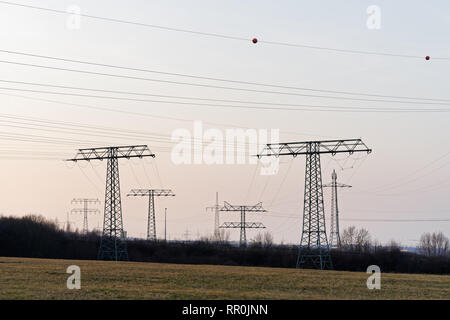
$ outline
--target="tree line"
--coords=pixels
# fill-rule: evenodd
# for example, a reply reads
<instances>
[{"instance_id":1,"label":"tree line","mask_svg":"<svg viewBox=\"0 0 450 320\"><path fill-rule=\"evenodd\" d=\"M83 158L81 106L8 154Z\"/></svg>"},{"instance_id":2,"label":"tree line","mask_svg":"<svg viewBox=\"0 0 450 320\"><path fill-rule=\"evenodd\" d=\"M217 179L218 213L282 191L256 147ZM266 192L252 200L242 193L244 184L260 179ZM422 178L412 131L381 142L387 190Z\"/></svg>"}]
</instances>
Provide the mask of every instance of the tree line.
<instances>
[{"instance_id":1,"label":"tree line","mask_svg":"<svg viewBox=\"0 0 450 320\"><path fill-rule=\"evenodd\" d=\"M226 233L215 237L204 237L195 241L150 241L138 239L128 239L127 244L130 261L171 263L232 265L295 268L299 247L292 245L274 244L272 235L268 232L257 234L244 249L230 243ZM350 227L341 232L341 247L330 250L335 270L360 271L365 272L369 265L378 265L383 272L418 273L450 274L450 263L449 240L443 233L426 233L422 235L417 253L405 252L395 240L384 246L373 240L367 230ZM56 223L39 216L27 216L22 218L12 217L0 217L0 256L96 260L101 236L99 232L91 232L85 235L67 228L63 230Z\"/></svg>"}]
</instances>

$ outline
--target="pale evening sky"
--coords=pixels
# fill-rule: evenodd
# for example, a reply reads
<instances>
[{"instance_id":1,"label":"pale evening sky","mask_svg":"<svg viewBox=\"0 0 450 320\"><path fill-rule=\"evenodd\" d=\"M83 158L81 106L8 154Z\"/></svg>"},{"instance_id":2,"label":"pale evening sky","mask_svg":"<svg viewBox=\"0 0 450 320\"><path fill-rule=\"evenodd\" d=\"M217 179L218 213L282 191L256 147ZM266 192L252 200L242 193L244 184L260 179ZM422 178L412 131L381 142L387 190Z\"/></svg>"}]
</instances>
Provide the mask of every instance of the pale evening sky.
<instances>
[{"instance_id":1,"label":"pale evening sky","mask_svg":"<svg viewBox=\"0 0 450 320\"><path fill-rule=\"evenodd\" d=\"M0 52L0 174L1 214L18 216L34 213L63 222L71 208L70 199L82 197L104 198L105 162L71 164L61 161L76 154L76 148L129 144L147 144L157 156L155 160L120 160L124 228L130 236L145 237L148 202L144 199L124 197L131 188L172 188L177 197L156 199L158 236L162 236L164 207L168 207L168 233L170 238L182 238L187 229L192 237L212 233L213 215L204 208L214 204L216 190L221 202L253 204L262 201L269 213L247 217L249 221L262 221L278 242L298 243L299 239L304 187L304 157L282 159L280 173L274 176L254 176L254 165L176 165L171 162L170 151L173 145L168 138L178 128L193 130L193 120L203 120L206 128L226 129L232 126L260 129L280 129L282 142L337 138L361 138L373 151L371 155L337 156L334 162L329 156L322 156L323 183L329 182L333 168L337 171L339 181L354 186L340 193L341 229L351 225L367 228L375 239L386 242L393 238L405 245L416 245L422 232L441 231L450 236L450 222L388 222L356 221L351 219L450 219L450 137L448 112L331 112L224 108L119 100L11 90L7 88L112 96L152 100L168 100L161 98L90 92L6 82L13 81L152 94L220 99L352 107L445 109L450 97L449 76L450 60L433 58L450 58L450 4L446 1L255 1L140 1L26 1L12 2L62 10L74 4L85 14L246 38L259 38L259 43L199 35L97 20L81 17L80 29L68 29L66 15L0 3L0 50L21 52L167 72L316 89L448 100L437 104L377 102L272 94L189 86L46 69L4 62L33 64L167 80L317 95L343 95L269 88L91 66ZM372 51L424 57L429 55L432 59L348 53L268 44L264 40L349 50ZM374 4L380 7L381 30L368 29L366 8ZM107 135L94 135L91 127L114 127ZM238 214L222 214L221 221L238 221ZM92 216L89 227L101 226L101 216ZM325 207L329 219L330 190L325 189ZM126 137L123 130L140 131L140 136ZM82 216L72 216L71 220L82 228ZM86 125L91 129L71 128L66 124ZM231 231L231 238L237 241L240 232ZM248 238L255 236L255 231L248 231ZM396 100L392 98L372 98L380 100ZM36 118L50 121L36 123Z\"/></svg>"}]
</instances>

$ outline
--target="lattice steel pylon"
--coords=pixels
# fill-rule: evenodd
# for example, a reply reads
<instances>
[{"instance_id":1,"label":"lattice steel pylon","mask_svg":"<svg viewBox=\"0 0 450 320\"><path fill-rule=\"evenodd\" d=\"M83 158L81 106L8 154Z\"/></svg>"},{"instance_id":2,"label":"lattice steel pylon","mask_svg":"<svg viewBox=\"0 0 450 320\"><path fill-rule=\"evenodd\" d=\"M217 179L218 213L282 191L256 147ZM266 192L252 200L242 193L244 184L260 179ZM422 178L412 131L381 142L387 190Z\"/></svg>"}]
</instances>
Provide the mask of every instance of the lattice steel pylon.
<instances>
[{"instance_id":1,"label":"lattice steel pylon","mask_svg":"<svg viewBox=\"0 0 450 320\"><path fill-rule=\"evenodd\" d=\"M74 208L71 210L71 214L80 213L84 215L83 226L83 234L87 234L88 232L88 214L95 214L100 213L100 209L95 209L89 208L89 204L100 204L100 202L98 199L80 198L76 198L78 199L74 199L70 202L73 204L81 204L84 206L81 208Z\"/></svg>"},{"instance_id":2,"label":"lattice steel pylon","mask_svg":"<svg viewBox=\"0 0 450 320\"><path fill-rule=\"evenodd\" d=\"M132 146L123 146L79 149L74 158L67 161L81 161L102 160L107 159L106 182L104 218L103 229L98 256L98 260L128 260L128 254L126 245L126 241L123 229L122 212L119 177L119 164L118 159L123 158L128 159L132 158L155 157L151 152L146 145L136 145Z\"/></svg>"},{"instance_id":3,"label":"lattice steel pylon","mask_svg":"<svg viewBox=\"0 0 450 320\"><path fill-rule=\"evenodd\" d=\"M155 196L165 196L163 197L172 196L176 195L169 189L132 189L126 196L148 196L149 198L148 218L147 233L147 240L156 241L157 237L156 236L156 219L154 199Z\"/></svg>"},{"instance_id":4,"label":"lattice steel pylon","mask_svg":"<svg viewBox=\"0 0 450 320\"><path fill-rule=\"evenodd\" d=\"M331 247L335 248L341 246L339 227L339 218L338 195L338 188L351 188L351 186L337 182L337 175L334 169L333 171L332 176L332 182L328 184L323 185L323 187L328 187L332 188L331 202L330 233L330 239L329 243Z\"/></svg>"},{"instance_id":5,"label":"lattice steel pylon","mask_svg":"<svg viewBox=\"0 0 450 320\"><path fill-rule=\"evenodd\" d=\"M216 192L216 202L214 206L208 207L207 206L206 211L210 210L213 211L215 215L214 220L214 236L215 240L219 240L220 236L219 227L220 227L220 223L219 218L220 208L218 196L218 192Z\"/></svg>"},{"instance_id":6,"label":"lattice steel pylon","mask_svg":"<svg viewBox=\"0 0 450 320\"><path fill-rule=\"evenodd\" d=\"M348 139L344 140L331 140L281 143L267 144L263 151L257 155L259 159L264 156L272 156L276 157L289 155L295 157L299 155L306 155L305 185L304 198L303 223L296 268L308 268L329 269L333 268L330 254L325 225L325 218L320 158L320 154L329 154L334 155L338 153L344 153L365 152L370 153L372 150L367 147L360 139Z\"/></svg>"},{"instance_id":7,"label":"lattice steel pylon","mask_svg":"<svg viewBox=\"0 0 450 320\"><path fill-rule=\"evenodd\" d=\"M264 224L257 222L252 222L250 223L246 222L246 212L267 212L263 208L261 202L257 204L252 206L238 205L232 205L227 202L224 202L224 206L220 208L220 211L227 212L241 212L241 222L224 222L220 228L240 228L240 239L239 246L246 246L247 242L246 235L246 228L265 228Z\"/></svg>"}]
</instances>

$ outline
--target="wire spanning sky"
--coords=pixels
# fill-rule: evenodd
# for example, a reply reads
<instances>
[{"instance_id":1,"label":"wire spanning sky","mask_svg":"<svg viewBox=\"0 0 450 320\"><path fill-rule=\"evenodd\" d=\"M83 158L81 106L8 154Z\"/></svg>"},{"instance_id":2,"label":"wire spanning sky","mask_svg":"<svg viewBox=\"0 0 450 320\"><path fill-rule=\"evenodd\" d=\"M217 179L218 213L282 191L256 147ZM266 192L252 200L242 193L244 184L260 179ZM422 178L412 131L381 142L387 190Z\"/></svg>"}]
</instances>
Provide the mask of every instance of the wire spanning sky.
<instances>
[{"instance_id":1,"label":"wire spanning sky","mask_svg":"<svg viewBox=\"0 0 450 320\"><path fill-rule=\"evenodd\" d=\"M124 227L130 236L142 237L146 234L147 202L124 197L130 188L172 188L177 197L156 200L158 236L163 235L163 208L168 207L168 237L181 239L188 229L191 238L212 233L214 217L204 209L214 204L216 190L221 201L251 205L261 201L269 213L248 217L249 221L262 221L278 242L298 243L303 201L304 158L282 159L280 173L274 176L260 176L253 165L175 165L170 160L172 131L183 128L193 131L193 121L202 120L205 127L224 131L228 128L279 129L281 141L341 138L361 138L374 152L369 155L322 157L323 183L329 182L333 168L338 172L338 181L353 185L350 190L339 190L341 228L351 225L367 228L375 239L385 242L394 239L405 245L415 245L422 232L441 231L449 235L450 151L448 123L450 110L449 69L450 4L443 1L255 1L68 1L0 1L0 133L1 213L19 216L34 213L64 222L73 197L104 198L105 163L97 162L73 165L61 160L74 156L77 148L121 144L148 144L157 159L120 161ZM381 29L369 29L367 7L377 5L380 10ZM61 13L74 6L81 11L79 28L69 28L71 16ZM220 221L237 221L238 214L224 213ZM101 227L101 216L90 217L89 226ZM325 189L325 203L328 221L331 195ZM71 219L81 230L83 218L73 215ZM237 231L230 234L233 240L239 239ZM256 234L249 230L250 239Z\"/></svg>"}]
</instances>

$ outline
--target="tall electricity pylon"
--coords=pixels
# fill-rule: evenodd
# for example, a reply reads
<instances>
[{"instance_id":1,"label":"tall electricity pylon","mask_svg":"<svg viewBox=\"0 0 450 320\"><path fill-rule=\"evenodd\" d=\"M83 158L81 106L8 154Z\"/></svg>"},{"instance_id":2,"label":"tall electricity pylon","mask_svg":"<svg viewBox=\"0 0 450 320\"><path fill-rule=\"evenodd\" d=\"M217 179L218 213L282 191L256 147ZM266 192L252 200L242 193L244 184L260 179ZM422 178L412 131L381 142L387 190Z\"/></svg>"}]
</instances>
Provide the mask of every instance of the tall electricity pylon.
<instances>
[{"instance_id":1,"label":"tall electricity pylon","mask_svg":"<svg viewBox=\"0 0 450 320\"><path fill-rule=\"evenodd\" d=\"M219 240L220 234L219 228L220 222L219 220L220 208L218 196L218 192L216 192L216 203L214 206L206 208L206 211L210 210L214 212L215 216L214 223L214 236L215 240Z\"/></svg>"},{"instance_id":2,"label":"tall electricity pylon","mask_svg":"<svg viewBox=\"0 0 450 320\"><path fill-rule=\"evenodd\" d=\"M323 187L328 187L332 188L331 205L331 216L330 223L331 221L330 235L330 239L329 243L331 247L335 248L341 246L339 227L339 216L338 199L338 195L337 188L351 188L351 186L337 182L337 175L334 169L333 171L332 176L332 182L328 184L323 185Z\"/></svg>"},{"instance_id":3,"label":"tall electricity pylon","mask_svg":"<svg viewBox=\"0 0 450 320\"><path fill-rule=\"evenodd\" d=\"M264 156L274 156L272 157L306 155L305 189L304 194L303 226L297 262L297 268L306 268L333 269L326 232L322 182L320 159L320 154L329 154L334 155L338 153L344 153L365 152L370 153L372 150L367 147L360 139L348 139L346 140L336 140L314 141L267 144L263 151L257 155L259 159Z\"/></svg>"},{"instance_id":4,"label":"tall electricity pylon","mask_svg":"<svg viewBox=\"0 0 450 320\"><path fill-rule=\"evenodd\" d=\"M83 234L87 234L88 232L88 214L95 214L100 213L100 209L93 209L89 208L89 204L100 204L100 202L98 199L78 198L71 201L72 204L81 204L84 206L81 208L73 208L71 211L72 214L78 213L82 213L84 215L83 226Z\"/></svg>"},{"instance_id":5,"label":"tall electricity pylon","mask_svg":"<svg viewBox=\"0 0 450 320\"><path fill-rule=\"evenodd\" d=\"M156 226L155 211L154 196L165 196L163 197L171 196L175 196L171 189L132 189L126 196L145 196L149 197L148 219L147 234L147 240L156 241Z\"/></svg>"},{"instance_id":6,"label":"tall electricity pylon","mask_svg":"<svg viewBox=\"0 0 450 320\"><path fill-rule=\"evenodd\" d=\"M119 166L118 159L124 158L127 159L133 158L156 157L149 149L147 145L136 145L134 146L125 146L79 149L74 158L67 160L75 162L80 161L103 160L107 160L105 201L103 231L98 256L98 260L128 260L128 254L126 244L126 238L123 231L122 214L119 175Z\"/></svg>"},{"instance_id":7,"label":"tall electricity pylon","mask_svg":"<svg viewBox=\"0 0 450 320\"><path fill-rule=\"evenodd\" d=\"M263 208L261 202L253 206L237 205L232 205L227 202L224 202L224 206L220 208L220 211L225 212L241 212L241 222L224 222L220 228L240 228L240 238L239 247L246 246L247 242L246 235L246 228L266 228L263 224L259 222L252 222L250 223L246 222L246 212L267 212Z\"/></svg>"}]
</instances>

